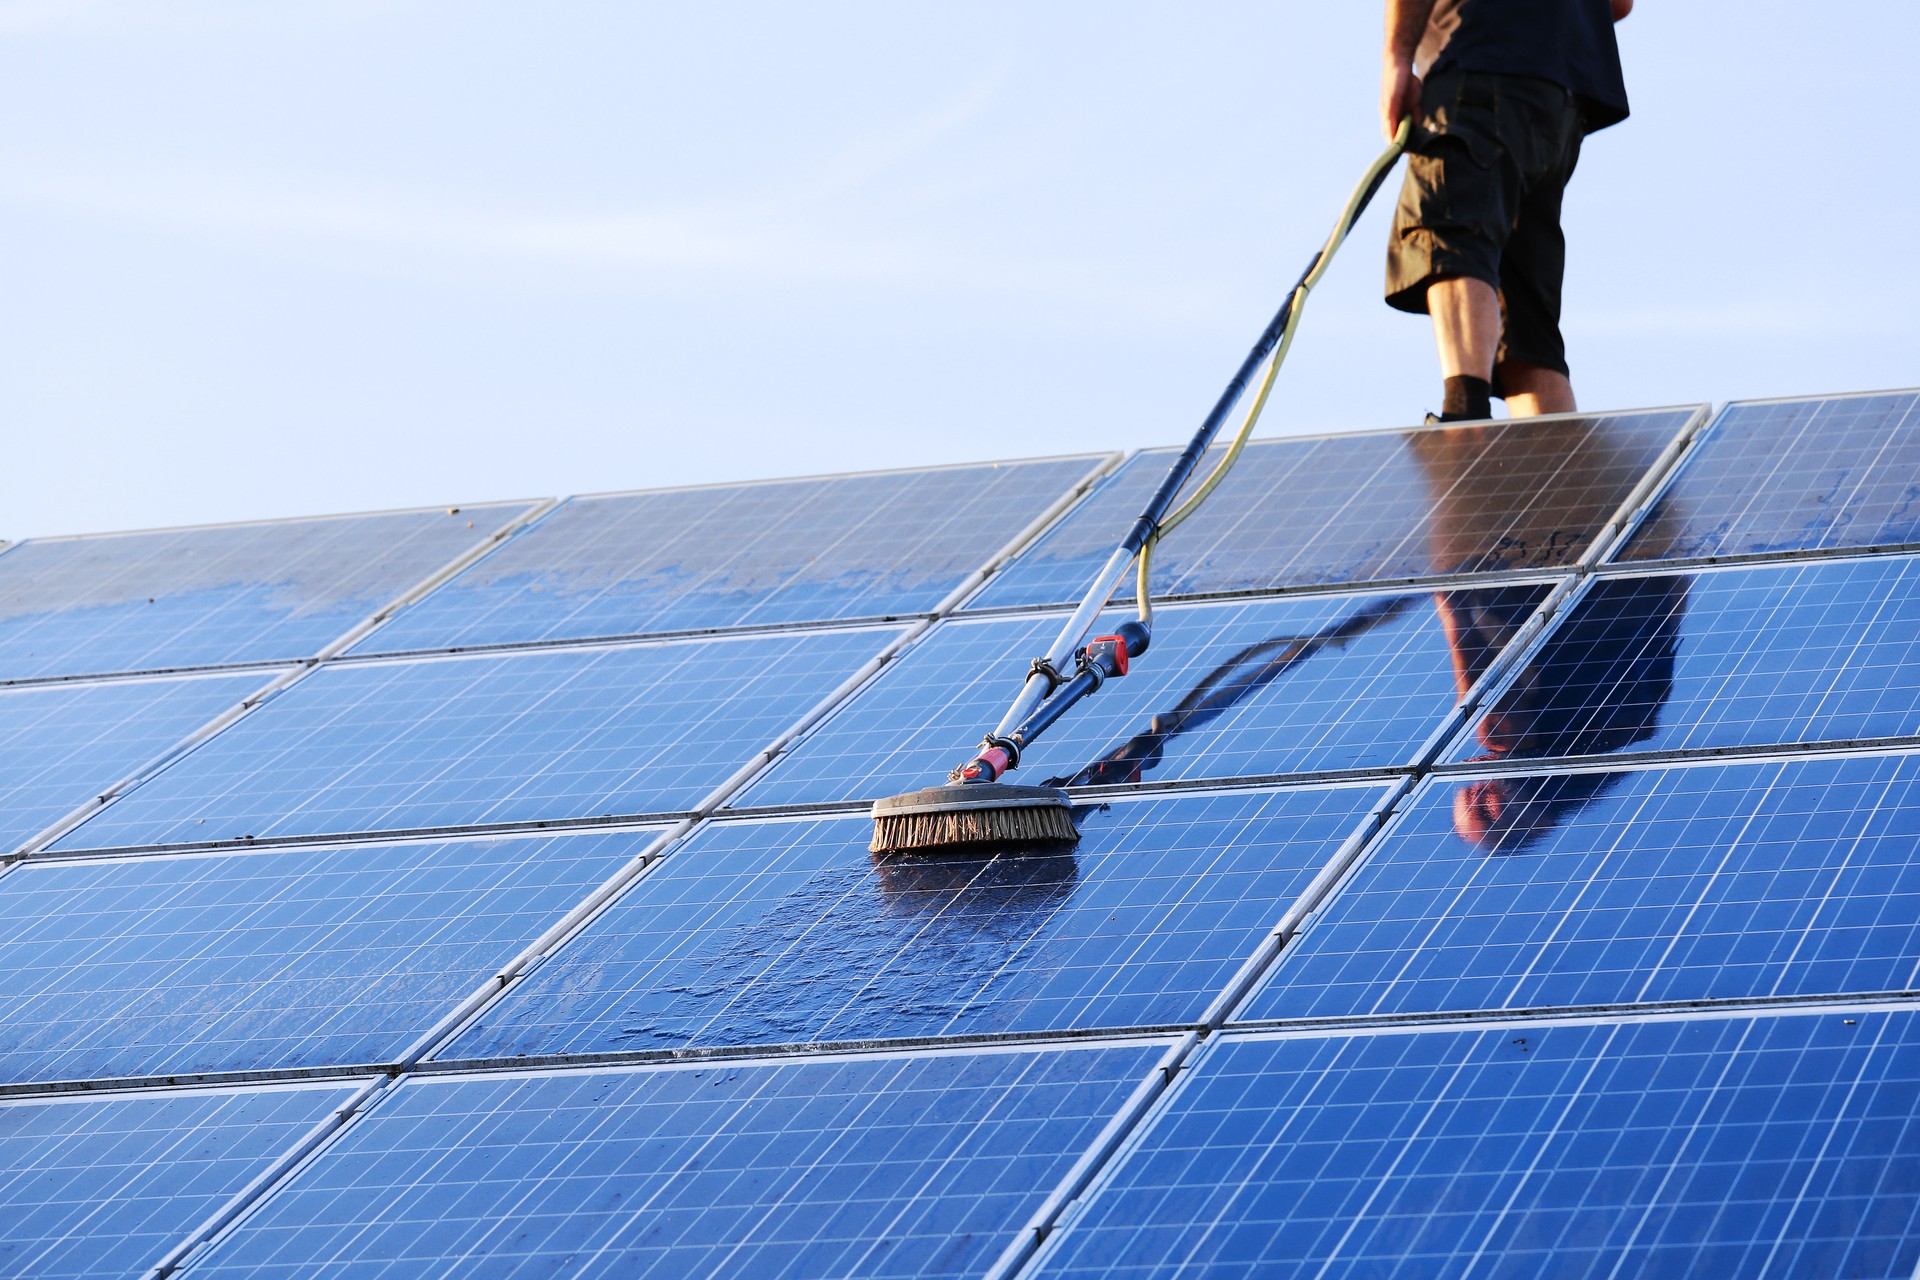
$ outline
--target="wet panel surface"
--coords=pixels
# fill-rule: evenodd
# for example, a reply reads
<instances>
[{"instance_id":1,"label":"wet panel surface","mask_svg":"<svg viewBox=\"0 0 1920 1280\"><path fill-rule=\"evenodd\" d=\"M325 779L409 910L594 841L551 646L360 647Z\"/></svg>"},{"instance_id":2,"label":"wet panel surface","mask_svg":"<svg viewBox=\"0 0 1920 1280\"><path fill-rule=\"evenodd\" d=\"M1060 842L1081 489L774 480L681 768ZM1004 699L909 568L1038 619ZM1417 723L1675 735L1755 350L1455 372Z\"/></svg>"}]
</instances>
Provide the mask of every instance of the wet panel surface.
<instances>
[{"instance_id":1,"label":"wet panel surface","mask_svg":"<svg viewBox=\"0 0 1920 1280\"><path fill-rule=\"evenodd\" d=\"M1383 787L1362 787L1121 802L1083 815L1081 843L1071 851L975 856L872 857L865 849L872 827L867 817L711 825L691 839L437 1057L459 1060L517 1055L1175 1024L1198 1018L1305 887L1383 797Z\"/></svg>"},{"instance_id":2,"label":"wet panel surface","mask_svg":"<svg viewBox=\"0 0 1920 1280\"><path fill-rule=\"evenodd\" d=\"M1578 560L1693 415L1689 409L1606 416L1255 442L1201 510L1171 534L1155 554L1155 595L1180 595L1318 584L1361 583L1467 572L1561 568ZM1053 530L992 580L970 608L1075 602L1157 486L1177 451L1156 451L1135 457Z\"/></svg>"},{"instance_id":3,"label":"wet panel surface","mask_svg":"<svg viewBox=\"0 0 1920 1280\"><path fill-rule=\"evenodd\" d=\"M1255 1018L1589 1005L1605 1003L1819 995L1920 989L1920 756L1895 756L1481 779L1433 778L1349 882L1297 938L1241 1016Z\"/></svg>"},{"instance_id":4,"label":"wet panel surface","mask_svg":"<svg viewBox=\"0 0 1920 1280\"><path fill-rule=\"evenodd\" d=\"M406 1082L194 1268L197 1274L219 1278L313 1275L668 1277L731 1275L767 1280L826 1276L911 1277L978 1275L991 1263L1165 1050L1160 1046L766 1064L735 1063L695 1070L613 1071Z\"/></svg>"},{"instance_id":5,"label":"wet panel surface","mask_svg":"<svg viewBox=\"0 0 1920 1280\"><path fill-rule=\"evenodd\" d=\"M309 657L527 510L525 503L470 507L26 542L0 555L0 680Z\"/></svg>"},{"instance_id":6,"label":"wet panel surface","mask_svg":"<svg viewBox=\"0 0 1920 1280\"><path fill-rule=\"evenodd\" d=\"M1908 1276L1920 1255L1920 1145L1911 1099L1920 1085L1920 1031L1914 1013L1832 1014L1814 1016L1530 1028L1293 1040L1229 1039L1199 1062L1166 1113L1058 1240L1036 1276L1164 1277L1550 1276L1562 1280L1614 1277L1736 1276L1788 1280L1813 1276Z\"/></svg>"},{"instance_id":7,"label":"wet panel surface","mask_svg":"<svg viewBox=\"0 0 1920 1280\"><path fill-rule=\"evenodd\" d=\"M1151 782L1410 765L1454 706L1461 682L1479 675L1550 590L1537 584L1448 593L1317 597L1167 608L1156 612L1152 647L1125 678L1109 681L1053 727L1025 754L1013 780L1071 785ZM1031 658L1045 651L1063 619L1047 618L945 622L733 801L735 807L867 799L930 785L967 759L1017 692Z\"/></svg>"},{"instance_id":8,"label":"wet panel surface","mask_svg":"<svg viewBox=\"0 0 1920 1280\"><path fill-rule=\"evenodd\" d=\"M1450 759L1528 759L1634 750L1690 749L1852 740L1920 733L1920 559L1900 556L1862 561L1826 561L1682 575L1601 579L1570 606L1450 753Z\"/></svg>"},{"instance_id":9,"label":"wet panel surface","mask_svg":"<svg viewBox=\"0 0 1920 1280\"><path fill-rule=\"evenodd\" d=\"M910 614L931 610L1024 528L1093 472L1098 459L1081 457L575 499L363 642L360 651L382 651Z\"/></svg>"},{"instance_id":10,"label":"wet panel surface","mask_svg":"<svg viewBox=\"0 0 1920 1280\"><path fill-rule=\"evenodd\" d=\"M0 1102L0 1275L48 1280L94 1280L106 1276L143 1274L187 1234L356 1092L354 1086L325 1086Z\"/></svg>"},{"instance_id":11,"label":"wet panel surface","mask_svg":"<svg viewBox=\"0 0 1920 1280\"><path fill-rule=\"evenodd\" d=\"M1740 555L1773 551L1827 549L1920 542L1920 391L1728 405L1717 417L1664 496L1658 515L1627 544L1621 560Z\"/></svg>"},{"instance_id":12,"label":"wet panel surface","mask_svg":"<svg viewBox=\"0 0 1920 1280\"><path fill-rule=\"evenodd\" d=\"M650 843L656 833L639 831L531 839L507 839L27 865L0 879L0 1080L72 1080L392 1062L541 933Z\"/></svg>"},{"instance_id":13,"label":"wet panel surface","mask_svg":"<svg viewBox=\"0 0 1920 1280\"><path fill-rule=\"evenodd\" d=\"M151 762L270 682L275 673L257 670L235 675L44 686L0 691L0 850L12 851L99 794Z\"/></svg>"},{"instance_id":14,"label":"wet panel surface","mask_svg":"<svg viewBox=\"0 0 1920 1280\"><path fill-rule=\"evenodd\" d=\"M899 633L884 629L333 666L294 686L65 838L57 848L95 848L274 836L313 835L680 811L691 807L820 702Z\"/></svg>"}]
</instances>

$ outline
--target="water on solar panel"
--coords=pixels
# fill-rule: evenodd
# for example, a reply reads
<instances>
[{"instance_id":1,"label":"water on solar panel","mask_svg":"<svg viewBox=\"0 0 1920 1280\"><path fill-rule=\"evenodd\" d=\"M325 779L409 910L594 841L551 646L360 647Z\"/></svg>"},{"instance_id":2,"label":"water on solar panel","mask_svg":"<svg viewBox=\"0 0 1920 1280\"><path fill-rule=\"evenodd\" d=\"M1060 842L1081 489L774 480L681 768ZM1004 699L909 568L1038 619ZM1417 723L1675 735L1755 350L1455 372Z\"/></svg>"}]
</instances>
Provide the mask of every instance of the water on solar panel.
<instances>
[{"instance_id":1,"label":"water on solar panel","mask_svg":"<svg viewBox=\"0 0 1920 1280\"><path fill-rule=\"evenodd\" d=\"M158 758L219 715L265 686L275 672L253 671L232 675L74 683L0 690L0 850L13 851L79 807Z\"/></svg>"},{"instance_id":2,"label":"water on solar panel","mask_svg":"<svg viewBox=\"0 0 1920 1280\"><path fill-rule=\"evenodd\" d=\"M298 658L314 655L402 593L485 540L528 509L524 503L29 541L0 556L0 680Z\"/></svg>"},{"instance_id":3,"label":"water on solar panel","mask_svg":"<svg viewBox=\"0 0 1920 1280\"><path fill-rule=\"evenodd\" d=\"M1489 425L1262 441L1249 446L1235 470L1194 517L1171 534L1155 555L1155 593L1180 595L1428 577L1455 573L1564 567L1583 556L1697 410L1687 409L1582 418L1504 421ZM975 608L1062 603L1077 599L1164 474L1172 454L1159 450L1138 456L993 580L969 605Z\"/></svg>"},{"instance_id":4,"label":"water on solar panel","mask_svg":"<svg viewBox=\"0 0 1920 1280\"><path fill-rule=\"evenodd\" d=\"M1624 772L1431 779L1350 880L1294 941L1242 1016L1268 1018L1824 995L1920 989L1920 756L1899 755L1648 769Z\"/></svg>"},{"instance_id":5,"label":"water on solar panel","mask_svg":"<svg viewBox=\"0 0 1920 1280\"><path fill-rule=\"evenodd\" d=\"M1156 611L1152 648L1124 679L1109 681L1025 752L1017 778L1072 786L1394 767L1412 764L1447 719L1463 686L1479 676L1550 591L1544 583L1425 594L1335 595L1170 607ZM732 803L737 807L868 799L926 785L966 759L1017 691L1029 660L1045 650L1062 618L1050 616L944 622L864 691L824 722Z\"/></svg>"},{"instance_id":6,"label":"water on solar panel","mask_svg":"<svg viewBox=\"0 0 1920 1280\"><path fill-rule=\"evenodd\" d=\"M1885 393L1730 404L1720 413L1676 475L1646 528L1635 535L1620 554L1622 560L1717 557L1783 551L1914 544L1920 541L1920 390Z\"/></svg>"},{"instance_id":7,"label":"water on solar panel","mask_svg":"<svg viewBox=\"0 0 1920 1280\"><path fill-rule=\"evenodd\" d=\"M0 1275L45 1280L96 1280L102 1276L144 1274L191 1228L204 1221L357 1090L358 1082L308 1086L0 1100Z\"/></svg>"},{"instance_id":8,"label":"water on solar panel","mask_svg":"<svg viewBox=\"0 0 1920 1280\"><path fill-rule=\"evenodd\" d=\"M644 830L521 839L496 839L27 864L0 882L0 1081L73 1080L390 1063L656 837Z\"/></svg>"},{"instance_id":9,"label":"water on solar panel","mask_svg":"<svg viewBox=\"0 0 1920 1280\"><path fill-rule=\"evenodd\" d=\"M1164 1052L1164 1046L1137 1042L1103 1047L777 1063L734 1062L695 1069L621 1070L412 1080L402 1084L194 1266L195 1273L220 1280L300 1274L444 1277L491 1275L643 1278L730 1275L766 1280L855 1276L877 1278L976 1275L994 1260Z\"/></svg>"},{"instance_id":10,"label":"water on solar panel","mask_svg":"<svg viewBox=\"0 0 1920 1280\"><path fill-rule=\"evenodd\" d=\"M1920 559L1893 556L1854 561L1815 561L1688 574L1600 578L1565 611L1449 752L1452 760L1527 759L1633 750L1692 749L1853 740L1920 734Z\"/></svg>"},{"instance_id":11,"label":"water on solar panel","mask_svg":"<svg viewBox=\"0 0 1920 1280\"><path fill-rule=\"evenodd\" d=\"M1072 852L1005 852L989 856L875 857L865 851L871 823L863 816L710 824L438 1056L451 1059L672 1048L688 1045L772 1044L1097 1027L1163 1026L1197 1021L1325 863L1353 836L1386 793L1378 786L1201 795L1114 803L1081 814L1083 839Z\"/></svg>"},{"instance_id":12,"label":"water on solar panel","mask_svg":"<svg viewBox=\"0 0 1920 1280\"><path fill-rule=\"evenodd\" d=\"M363 652L590 637L909 614L930 611L1034 520L1107 461L1078 457L573 499L358 646Z\"/></svg>"},{"instance_id":13,"label":"water on solar panel","mask_svg":"<svg viewBox=\"0 0 1920 1280\"><path fill-rule=\"evenodd\" d=\"M1029 1274L1040 1276L1216 1277L1543 1276L1588 1280L1622 1276L1907 1277L1920 1257L1920 1134L1911 1100L1920 1086L1920 1015L1837 1011L1808 1016L1560 1025L1298 1039L1226 1038L1188 1072L1165 1111Z\"/></svg>"},{"instance_id":14,"label":"water on solar panel","mask_svg":"<svg viewBox=\"0 0 1920 1280\"><path fill-rule=\"evenodd\" d=\"M687 810L767 747L900 634L893 628L775 634L725 640L565 649L330 666L286 691L63 839L60 848L97 848L663 813Z\"/></svg>"}]
</instances>

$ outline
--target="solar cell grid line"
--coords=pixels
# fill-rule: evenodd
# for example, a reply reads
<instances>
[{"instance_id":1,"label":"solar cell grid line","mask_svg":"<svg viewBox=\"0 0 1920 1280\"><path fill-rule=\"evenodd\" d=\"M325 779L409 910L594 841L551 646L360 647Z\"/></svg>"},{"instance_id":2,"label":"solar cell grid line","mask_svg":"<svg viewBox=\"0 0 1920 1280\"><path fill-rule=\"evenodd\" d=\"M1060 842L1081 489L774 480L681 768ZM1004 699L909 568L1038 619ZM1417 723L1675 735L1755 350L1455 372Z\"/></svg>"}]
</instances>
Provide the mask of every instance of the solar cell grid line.
<instances>
[{"instance_id":1,"label":"solar cell grid line","mask_svg":"<svg viewBox=\"0 0 1920 1280\"><path fill-rule=\"evenodd\" d=\"M1074 787L1406 768L1427 759L1447 734L1464 685L1488 672L1514 637L1528 634L1532 618L1562 579L1534 579L1518 583L1420 593L1363 593L1169 606L1156 611L1154 645L1125 678L1110 681L1023 753L1019 777ZM1051 615L943 620L884 673L813 730L730 803L735 809L869 800L937 778L971 753L1061 619Z\"/></svg>"},{"instance_id":2,"label":"solar cell grid line","mask_svg":"<svg viewBox=\"0 0 1920 1280\"><path fill-rule=\"evenodd\" d=\"M1622 561L1693 560L1874 548L1913 547L1920 540L1920 414L1920 391L1905 390L1822 397L1735 402L1724 407L1673 474L1659 504L1615 557Z\"/></svg>"},{"instance_id":3,"label":"solar cell grid line","mask_svg":"<svg viewBox=\"0 0 1920 1280\"><path fill-rule=\"evenodd\" d=\"M678 846L705 819L696 817L644 828L650 838L640 844L629 861L579 901L462 1000L451 1007L395 1059L393 1064L406 1071L414 1071L429 1054L449 1041L481 1012L496 1003L522 978L599 917L637 879L655 867L666 852Z\"/></svg>"},{"instance_id":4,"label":"solar cell grid line","mask_svg":"<svg viewBox=\"0 0 1920 1280\"><path fill-rule=\"evenodd\" d=\"M532 503L499 504L30 540L0 559L0 680L11 681L309 658L444 565L486 545L492 534L535 509Z\"/></svg>"},{"instance_id":5,"label":"solar cell grid line","mask_svg":"<svg viewBox=\"0 0 1920 1280\"><path fill-rule=\"evenodd\" d=\"M1118 459L1116 455L1086 456L576 497L360 645L361 651L422 650L927 614L1005 554Z\"/></svg>"},{"instance_id":6,"label":"solar cell grid line","mask_svg":"<svg viewBox=\"0 0 1920 1280\"><path fill-rule=\"evenodd\" d=\"M0 1083L166 1078L175 1079L316 1068L352 1069L390 1065L483 983L655 841L656 830L640 829L530 838L492 838L60 861L25 865L0 886Z\"/></svg>"},{"instance_id":7,"label":"solar cell grid line","mask_svg":"<svg viewBox=\"0 0 1920 1280\"><path fill-rule=\"evenodd\" d=\"M1920 991L1920 754L1902 753L1468 778L1432 775L1375 841L1348 881L1301 931L1234 1019L1373 1018L1456 1012L1834 996Z\"/></svg>"},{"instance_id":8,"label":"solar cell grid line","mask_svg":"<svg viewBox=\"0 0 1920 1280\"><path fill-rule=\"evenodd\" d=\"M1587 585L1482 700L1483 709L1444 755L1453 763L1519 761L1607 754L1769 747L1898 738L1920 734L1920 557L1897 555L1671 571L1648 569L1606 570Z\"/></svg>"},{"instance_id":9,"label":"solar cell grid line","mask_svg":"<svg viewBox=\"0 0 1920 1280\"><path fill-rule=\"evenodd\" d=\"M189 1224L213 1211L324 1122L332 1111L358 1091L358 1081L262 1087L233 1090L171 1090L0 1100L0 1275L62 1280L140 1274L154 1265Z\"/></svg>"},{"instance_id":10,"label":"solar cell grid line","mask_svg":"<svg viewBox=\"0 0 1920 1280\"><path fill-rule=\"evenodd\" d=\"M1646 482L1669 460L1704 411L1691 407L1602 416L1578 415L1253 442L1211 499L1155 554L1156 593L1169 597L1423 580L1450 575L1566 568L1582 562L1638 504ZM967 607L987 609L1071 603L1081 593L1165 470L1166 450L1139 453L1039 541L1005 567Z\"/></svg>"},{"instance_id":11,"label":"solar cell grid line","mask_svg":"<svg viewBox=\"0 0 1920 1280\"><path fill-rule=\"evenodd\" d=\"M821 1045L882 1040L1192 1025L1207 1012L1326 864L1348 852L1392 788L1377 784L1178 796L1113 802L1081 815L1082 842L1071 851L1010 851L977 856L875 857L866 851L871 822L863 815L709 822L637 881L601 915L431 1056L449 1063L743 1046Z\"/></svg>"},{"instance_id":12,"label":"solar cell grid line","mask_svg":"<svg viewBox=\"0 0 1920 1280\"><path fill-rule=\"evenodd\" d=\"M763 754L781 735L885 654L908 629L886 627L423 659L343 661L325 665L55 843L55 850L151 847L157 845L639 818L682 813Z\"/></svg>"},{"instance_id":13,"label":"solar cell grid line","mask_svg":"<svg viewBox=\"0 0 1920 1280\"><path fill-rule=\"evenodd\" d=\"M401 1082L194 1259L192 1275L227 1277L305 1272L467 1275L477 1260L543 1275L562 1265L577 1275L932 1276L971 1274L991 1259L1168 1051L1163 1039L1103 1044L669 1067L410 1078Z\"/></svg>"},{"instance_id":14,"label":"solar cell grid line","mask_svg":"<svg viewBox=\"0 0 1920 1280\"><path fill-rule=\"evenodd\" d=\"M1627 1275L1906 1276L1920 1253L1920 1166L1911 1097L1920 1077L1920 1039L1915 1013L1836 1008L1799 1016L1665 1019L1324 1036L1227 1035L1205 1048L1024 1276L1342 1277L1393 1274L1607 1276Z\"/></svg>"},{"instance_id":15,"label":"solar cell grid line","mask_svg":"<svg viewBox=\"0 0 1920 1280\"><path fill-rule=\"evenodd\" d=\"M116 680L0 690L0 776L6 779L0 810L0 854L32 849L36 837L100 794L109 792L150 762L161 757L203 725L260 688L266 676L256 671L236 674Z\"/></svg>"}]
</instances>

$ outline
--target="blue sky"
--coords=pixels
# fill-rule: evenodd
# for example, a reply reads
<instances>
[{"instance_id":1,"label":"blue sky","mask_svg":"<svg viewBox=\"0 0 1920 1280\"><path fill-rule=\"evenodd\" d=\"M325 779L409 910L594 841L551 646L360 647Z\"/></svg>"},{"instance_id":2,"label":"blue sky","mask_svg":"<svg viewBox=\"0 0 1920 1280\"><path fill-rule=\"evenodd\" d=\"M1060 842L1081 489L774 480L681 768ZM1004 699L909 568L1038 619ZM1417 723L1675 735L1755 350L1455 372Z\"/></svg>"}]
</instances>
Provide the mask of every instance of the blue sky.
<instances>
[{"instance_id":1,"label":"blue sky","mask_svg":"<svg viewBox=\"0 0 1920 1280\"><path fill-rule=\"evenodd\" d=\"M0 538L457 502L1149 445L1184 439L1323 234L1351 182L1376 151L1379 15L1376 3L665 4L0 0L0 418L7 442ZM1634 119L1591 138L1570 198L1567 336L1582 406L1606 408L1917 385L1911 67L1920 21L1914 0L1844 0L1818 7L1762 0L1646 0L1620 29ZM1438 404L1426 325L1378 301L1387 199L1379 202L1315 297L1262 433L1395 426Z\"/></svg>"}]
</instances>

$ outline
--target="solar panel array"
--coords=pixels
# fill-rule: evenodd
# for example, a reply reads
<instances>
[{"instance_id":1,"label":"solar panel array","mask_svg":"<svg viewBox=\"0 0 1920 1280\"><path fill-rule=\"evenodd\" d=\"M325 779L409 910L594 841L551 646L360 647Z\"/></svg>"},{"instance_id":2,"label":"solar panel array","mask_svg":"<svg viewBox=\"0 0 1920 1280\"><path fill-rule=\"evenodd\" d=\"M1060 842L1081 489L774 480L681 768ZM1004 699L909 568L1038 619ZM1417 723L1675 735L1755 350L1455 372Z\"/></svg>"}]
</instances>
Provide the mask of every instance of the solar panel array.
<instances>
[{"instance_id":1,"label":"solar panel array","mask_svg":"<svg viewBox=\"0 0 1920 1280\"><path fill-rule=\"evenodd\" d=\"M876 859L866 851L871 799L941 780L999 713L1166 462L1161 451L261 525L24 542L0 549L0 976L0 1276L559 1275L926 1276L1911 1275L1920 1254L1920 599L1920 393L1901 393L1265 441L1161 552L1153 648L1039 743L1016 776L1074 792L1078 845Z\"/></svg>"}]
</instances>

